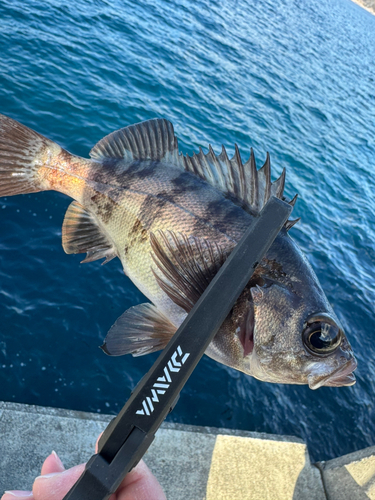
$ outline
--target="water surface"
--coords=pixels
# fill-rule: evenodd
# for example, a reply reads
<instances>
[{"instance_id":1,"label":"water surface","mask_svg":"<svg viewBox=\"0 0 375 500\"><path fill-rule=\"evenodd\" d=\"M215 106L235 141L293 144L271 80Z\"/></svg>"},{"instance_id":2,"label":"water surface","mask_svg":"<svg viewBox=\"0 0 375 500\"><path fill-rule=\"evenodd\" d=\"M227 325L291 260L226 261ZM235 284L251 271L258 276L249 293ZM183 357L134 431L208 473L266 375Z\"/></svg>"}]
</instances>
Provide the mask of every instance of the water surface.
<instances>
[{"instance_id":1,"label":"water surface","mask_svg":"<svg viewBox=\"0 0 375 500\"><path fill-rule=\"evenodd\" d=\"M72 153L87 157L92 146L109 132L142 120L161 116L173 121L182 151L191 153L211 144L217 153L224 143L232 153L237 142L245 160L252 145L260 164L269 150L275 178L287 167L286 194L300 196L294 213L303 219L291 232L309 258L328 297L345 328L358 359L357 384L349 388L323 388L313 392L308 387L266 384L204 358L196 369L169 419L177 422L299 436L307 441L313 460L323 460L373 444L375 377L374 307L375 221L375 112L375 17L348 0L276 1L214 0L101 1L97 0L8 2L0 0L0 110L61 144ZM65 255L61 246L61 224L70 199L59 193L47 192L0 199L0 400L4 400L116 414L135 385L156 359L156 354L141 358L108 358L98 349L109 327L125 309L145 299L123 273L118 259L103 267L98 262L80 265L81 256Z\"/></svg>"}]
</instances>

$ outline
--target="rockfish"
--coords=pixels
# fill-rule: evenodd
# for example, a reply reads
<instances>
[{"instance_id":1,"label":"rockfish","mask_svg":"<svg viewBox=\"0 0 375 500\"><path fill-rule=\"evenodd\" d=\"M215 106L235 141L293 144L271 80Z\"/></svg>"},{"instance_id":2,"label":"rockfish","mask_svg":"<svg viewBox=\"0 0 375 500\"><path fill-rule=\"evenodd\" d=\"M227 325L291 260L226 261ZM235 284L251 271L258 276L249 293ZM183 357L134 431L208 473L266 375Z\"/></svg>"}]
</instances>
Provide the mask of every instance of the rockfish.
<instances>
[{"instance_id":1,"label":"rockfish","mask_svg":"<svg viewBox=\"0 0 375 500\"><path fill-rule=\"evenodd\" d=\"M87 253L84 263L104 258L106 263L116 256L121 260L125 273L151 302L132 307L119 318L110 330L102 347L107 354L118 355L129 353L143 355L163 348L167 343L271 195L284 199L285 170L276 182L271 182L269 154L262 168L257 170L252 149L248 162L243 163L237 145L233 158L229 159L225 149L217 156L210 146L207 155L201 150L192 156L180 154L172 123L164 119L155 119L129 126L109 134L96 144L86 159L71 154L52 141L6 116L0 115L0 197L54 189L74 199L66 213L62 228L62 244L66 253ZM313 389L323 386L348 386L355 383L354 371L357 364L350 345L310 265L288 233L295 221L288 221L259 265L205 353L220 362L266 382L308 384ZM294 205L296 197L288 203Z\"/></svg>"}]
</instances>

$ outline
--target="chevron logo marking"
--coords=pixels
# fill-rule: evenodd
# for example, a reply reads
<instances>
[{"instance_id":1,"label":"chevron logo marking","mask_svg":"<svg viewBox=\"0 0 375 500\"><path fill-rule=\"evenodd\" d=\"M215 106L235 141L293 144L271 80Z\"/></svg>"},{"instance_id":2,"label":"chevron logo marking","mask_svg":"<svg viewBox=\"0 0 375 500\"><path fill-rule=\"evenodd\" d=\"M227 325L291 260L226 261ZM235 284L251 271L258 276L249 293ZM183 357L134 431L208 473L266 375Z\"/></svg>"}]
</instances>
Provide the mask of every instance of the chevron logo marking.
<instances>
[{"instance_id":1,"label":"chevron logo marking","mask_svg":"<svg viewBox=\"0 0 375 500\"><path fill-rule=\"evenodd\" d=\"M160 402L159 401L157 394L157 390L156 392L155 389L151 389L152 395L152 401L156 402Z\"/></svg>"},{"instance_id":2,"label":"chevron logo marking","mask_svg":"<svg viewBox=\"0 0 375 500\"><path fill-rule=\"evenodd\" d=\"M172 364L172 360L171 360L169 361L168 362L168 367L171 372L179 372L180 370L180 368L178 367L174 367Z\"/></svg>"},{"instance_id":3,"label":"chevron logo marking","mask_svg":"<svg viewBox=\"0 0 375 500\"><path fill-rule=\"evenodd\" d=\"M169 382L170 384L171 380L167 367L165 367L164 370L165 376L168 382Z\"/></svg>"},{"instance_id":4,"label":"chevron logo marking","mask_svg":"<svg viewBox=\"0 0 375 500\"><path fill-rule=\"evenodd\" d=\"M162 389L166 388L165 389L169 388L169 385L171 384L166 384L156 383L152 386L155 387L162 388Z\"/></svg>"},{"instance_id":5,"label":"chevron logo marking","mask_svg":"<svg viewBox=\"0 0 375 500\"><path fill-rule=\"evenodd\" d=\"M172 357L171 359L174 365L174 366L181 367L181 363L180 363L176 361L177 353L178 352L175 352Z\"/></svg>"},{"instance_id":6,"label":"chevron logo marking","mask_svg":"<svg viewBox=\"0 0 375 500\"><path fill-rule=\"evenodd\" d=\"M191 353L185 353L184 356L180 346L178 346L176 350L171 357L167 364L164 368L164 376L158 377L157 382L153 384L153 388L151 390L151 397L147 396L142 402L142 409L137 410L136 413L138 415L144 415L148 416L154 411L154 407L153 403L158 403L160 402L158 394L163 395L170 386L172 379L171 374L179 372L182 366L186 361ZM177 361L177 357L181 357L180 361Z\"/></svg>"},{"instance_id":7,"label":"chevron logo marking","mask_svg":"<svg viewBox=\"0 0 375 500\"><path fill-rule=\"evenodd\" d=\"M145 400L142 401L144 402L142 402L144 410L141 411L146 412L146 415L150 415L150 413L147 405Z\"/></svg>"},{"instance_id":8,"label":"chevron logo marking","mask_svg":"<svg viewBox=\"0 0 375 500\"><path fill-rule=\"evenodd\" d=\"M145 398L147 399L147 402L151 412L155 411L154 410L154 407L151 401L151 398L149 397Z\"/></svg>"}]
</instances>

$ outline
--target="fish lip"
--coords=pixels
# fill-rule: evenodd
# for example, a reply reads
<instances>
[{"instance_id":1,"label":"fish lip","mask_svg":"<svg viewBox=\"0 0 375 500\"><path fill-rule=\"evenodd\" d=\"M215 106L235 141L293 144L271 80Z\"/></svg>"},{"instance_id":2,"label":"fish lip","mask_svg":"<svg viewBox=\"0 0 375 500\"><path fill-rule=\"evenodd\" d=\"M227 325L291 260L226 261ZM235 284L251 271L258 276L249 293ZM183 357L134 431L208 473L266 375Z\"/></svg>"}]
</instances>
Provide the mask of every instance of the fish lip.
<instances>
[{"instance_id":1,"label":"fish lip","mask_svg":"<svg viewBox=\"0 0 375 500\"><path fill-rule=\"evenodd\" d=\"M325 383L325 386L334 387L351 386L355 384L356 382L356 377L354 373L351 373L345 376L336 378Z\"/></svg>"},{"instance_id":2,"label":"fish lip","mask_svg":"<svg viewBox=\"0 0 375 500\"><path fill-rule=\"evenodd\" d=\"M315 390L323 386L335 387L348 386L353 386L356 382L356 378L353 372L357 367L357 363L354 357L343 366L328 375L321 378L317 380L316 377L312 377L308 382L310 389Z\"/></svg>"}]
</instances>

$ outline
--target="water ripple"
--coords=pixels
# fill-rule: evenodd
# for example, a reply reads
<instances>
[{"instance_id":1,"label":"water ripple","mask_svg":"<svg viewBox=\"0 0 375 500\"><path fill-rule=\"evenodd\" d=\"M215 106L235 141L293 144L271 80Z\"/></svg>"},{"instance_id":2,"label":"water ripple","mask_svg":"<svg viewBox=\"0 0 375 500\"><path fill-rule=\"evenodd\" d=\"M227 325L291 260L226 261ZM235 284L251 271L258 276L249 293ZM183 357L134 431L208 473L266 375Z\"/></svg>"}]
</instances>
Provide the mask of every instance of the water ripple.
<instances>
[{"instance_id":1,"label":"water ripple","mask_svg":"<svg viewBox=\"0 0 375 500\"><path fill-rule=\"evenodd\" d=\"M296 212L303 220L291 233L307 254L348 333L359 360L358 384L346 389L324 388L314 392L305 387L264 384L207 359L201 361L170 418L178 422L299 435L308 441L315 459L325 459L374 444L372 429L375 416L372 403L375 391L374 342L375 192L374 167L375 127L374 56L375 18L350 2L321 0L305 3L294 0L252 2L229 0L223 2L182 0L103 1L89 0L64 3L59 0L25 2L0 0L0 111L38 130L74 153L83 156L107 133L131 123L163 115L173 122L184 153L211 145L219 152L223 142L232 154L237 142L245 159L253 145L259 164L270 151L274 177L287 167L287 195L300 194ZM119 263L79 265L80 256L66 256L61 247L61 223L69 201L58 193L40 193L0 200L0 305L2 318L0 344L0 399L93 411L116 412L156 357L107 359L97 348L109 327L125 309L145 299L123 274Z\"/></svg>"}]
</instances>

